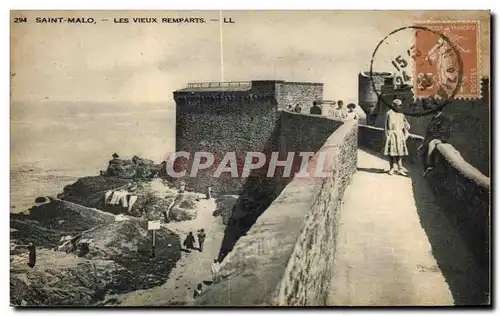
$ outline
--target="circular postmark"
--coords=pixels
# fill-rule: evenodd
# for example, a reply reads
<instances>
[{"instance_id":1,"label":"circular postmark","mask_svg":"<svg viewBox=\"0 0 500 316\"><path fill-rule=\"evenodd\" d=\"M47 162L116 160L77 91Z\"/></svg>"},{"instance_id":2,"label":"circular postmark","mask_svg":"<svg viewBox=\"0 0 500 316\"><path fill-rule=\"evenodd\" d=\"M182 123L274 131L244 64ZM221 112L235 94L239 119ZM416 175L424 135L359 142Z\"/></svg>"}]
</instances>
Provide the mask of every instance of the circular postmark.
<instances>
[{"instance_id":1,"label":"circular postmark","mask_svg":"<svg viewBox=\"0 0 500 316\"><path fill-rule=\"evenodd\" d=\"M454 43L446 36L436 30L423 26L414 25L399 28L391 32L378 43L372 55L369 74L373 89L379 101L390 108L410 116L424 116L440 110L448 104L457 94L462 86L463 74L463 61L459 51ZM395 98L403 101L400 108L395 109L392 103ZM385 81L381 83L380 79L374 77L381 73L386 74L390 72L391 76L385 76Z\"/></svg>"}]
</instances>

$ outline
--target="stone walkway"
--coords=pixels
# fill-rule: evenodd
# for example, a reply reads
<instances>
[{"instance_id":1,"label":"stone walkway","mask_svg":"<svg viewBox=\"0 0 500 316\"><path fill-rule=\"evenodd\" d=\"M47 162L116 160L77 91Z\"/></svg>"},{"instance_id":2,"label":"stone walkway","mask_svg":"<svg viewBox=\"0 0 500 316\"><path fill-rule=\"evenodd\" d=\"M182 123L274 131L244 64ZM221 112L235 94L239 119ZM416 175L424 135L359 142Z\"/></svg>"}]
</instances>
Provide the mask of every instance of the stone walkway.
<instances>
[{"instance_id":1,"label":"stone walkway","mask_svg":"<svg viewBox=\"0 0 500 316\"><path fill-rule=\"evenodd\" d=\"M220 223L220 218L212 215L216 205L214 200L206 200L202 199L197 205L199 211L198 215L194 220L161 224L179 234L181 243L191 230L195 236L197 230L203 228L207 235L204 245L203 253L193 249L190 253L185 252L181 252L181 258L177 263L175 268L171 271L167 282L161 286L145 290L134 291L112 297L118 301L120 306L157 306L176 305L190 303L193 299L193 294L197 284L206 281L211 281L211 266L214 258L218 256L220 246L224 233L225 226ZM208 285L204 284L202 288L206 289ZM198 247L197 239L194 247Z\"/></svg>"},{"instance_id":2,"label":"stone walkway","mask_svg":"<svg viewBox=\"0 0 500 316\"><path fill-rule=\"evenodd\" d=\"M479 269L472 255L454 227L440 209L434 196L425 179L420 177L421 169L406 165L411 174L407 177L396 175L391 176L383 172L389 168L388 162L377 155L360 150L358 154L358 172L354 175L352 184L346 189L344 205L339 222L339 233L332 281L330 287L329 305L356 306L434 305L459 305L473 303L478 303L484 293L478 293L473 281Z\"/></svg>"}]
</instances>

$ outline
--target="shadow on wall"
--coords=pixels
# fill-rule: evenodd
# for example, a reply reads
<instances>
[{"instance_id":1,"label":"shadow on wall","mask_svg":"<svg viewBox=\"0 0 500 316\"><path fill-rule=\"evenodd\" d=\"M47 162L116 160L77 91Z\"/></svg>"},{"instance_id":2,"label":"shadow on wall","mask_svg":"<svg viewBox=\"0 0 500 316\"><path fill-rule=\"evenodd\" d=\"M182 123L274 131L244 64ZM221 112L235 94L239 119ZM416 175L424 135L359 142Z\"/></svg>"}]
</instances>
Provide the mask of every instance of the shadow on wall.
<instances>
[{"instance_id":1,"label":"shadow on wall","mask_svg":"<svg viewBox=\"0 0 500 316\"><path fill-rule=\"evenodd\" d=\"M421 166L413 165L410 169L410 175L412 179L414 197L416 202L417 211L421 225L425 232L431 244L433 254L453 296L456 305L471 305L488 304L488 298L489 289L488 280L488 269L477 264L471 252L464 252L463 250L466 246L460 233L457 229L459 225L458 218L447 216L447 212L443 213L442 203L445 198L440 198L434 195L426 180L421 177Z\"/></svg>"},{"instance_id":2,"label":"shadow on wall","mask_svg":"<svg viewBox=\"0 0 500 316\"><path fill-rule=\"evenodd\" d=\"M237 240L247 232L259 217L279 194L287 184L291 181L292 177L284 178L283 179L266 177L268 163L271 152L277 151L279 138L281 131L281 119L278 118L275 127L264 148L263 152L266 156L266 163L262 168L253 170L250 174L233 208L231 217L227 226L225 232L218 258L219 262L223 260L227 254L231 251Z\"/></svg>"},{"instance_id":3,"label":"shadow on wall","mask_svg":"<svg viewBox=\"0 0 500 316\"><path fill-rule=\"evenodd\" d=\"M293 176L299 171L302 159L298 152L317 152L336 129L340 127L343 122L313 115L286 112L280 111L273 131L266 143L263 151L266 156L266 164L260 169L252 170L232 211L231 220L226 228L219 255L219 261L223 260L241 236L245 235L258 218L279 195L286 186L293 180ZM279 161L285 161L288 153L295 153L290 176L283 177L284 167L277 167L273 178L266 176L272 152L279 152Z\"/></svg>"}]
</instances>

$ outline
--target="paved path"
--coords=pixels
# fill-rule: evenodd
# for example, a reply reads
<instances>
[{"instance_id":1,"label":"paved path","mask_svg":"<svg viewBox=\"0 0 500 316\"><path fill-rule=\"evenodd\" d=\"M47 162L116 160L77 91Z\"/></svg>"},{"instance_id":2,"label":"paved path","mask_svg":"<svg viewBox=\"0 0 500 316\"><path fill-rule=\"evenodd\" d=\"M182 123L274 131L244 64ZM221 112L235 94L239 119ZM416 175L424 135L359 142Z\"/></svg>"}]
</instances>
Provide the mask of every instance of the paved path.
<instances>
[{"instance_id":1,"label":"paved path","mask_svg":"<svg viewBox=\"0 0 500 316\"><path fill-rule=\"evenodd\" d=\"M376 155L358 150L358 172L354 175L352 184L346 189L344 206L339 223L339 232L333 276L330 288L329 305L379 306L384 305L447 305L476 303L483 293L477 293L477 287L471 282L477 274L478 267L471 253L458 233L442 212L436 202L435 198L426 181L420 175L421 170L406 166L411 171L409 176L388 175L383 171L388 169L388 162Z\"/></svg>"},{"instance_id":2,"label":"paved path","mask_svg":"<svg viewBox=\"0 0 500 316\"><path fill-rule=\"evenodd\" d=\"M181 252L181 259L177 262L176 267L172 270L166 283L161 286L145 290L135 291L119 295L115 297L120 303L121 306L162 306L183 303L189 303L193 298L193 293L198 283L211 280L211 266L214 258L218 256L220 246L224 233L225 226L219 222L220 218L212 216L216 206L214 200L200 200L197 205L199 209L198 215L195 219L190 221L174 222L163 225L178 234L182 243L187 235L191 230L195 236L198 229L204 228L207 235L204 245L203 253L193 249L190 253ZM197 240L195 246L199 246Z\"/></svg>"}]
</instances>

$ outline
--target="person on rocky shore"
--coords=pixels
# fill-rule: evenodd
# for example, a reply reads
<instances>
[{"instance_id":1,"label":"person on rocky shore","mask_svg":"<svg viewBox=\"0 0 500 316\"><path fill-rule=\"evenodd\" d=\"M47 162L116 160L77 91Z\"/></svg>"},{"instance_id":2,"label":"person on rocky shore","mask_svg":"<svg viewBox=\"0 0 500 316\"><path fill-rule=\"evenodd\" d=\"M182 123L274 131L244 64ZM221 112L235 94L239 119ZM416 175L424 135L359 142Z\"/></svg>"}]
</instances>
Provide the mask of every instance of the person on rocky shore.
<instances>
[{"instance_id":1,"label":"person on rocky shore","mask_svg":"<svg viewBox=\"0 0 500 316\"><path fill-rule=\"evenodd\" d=\"M193 232L189 232L189 233L185 240L183 244L187 249L194 249L195 237L194 239Z\"/></svg>"},{"instance_id":2,"label":"person on rocky shore","mask_svg":"<svg viewBox=\"0 0 500 316\"><path fill-rule=\"evenodd\" d=\"M28 257L28 261L27 265L31 268L33 268L36 264L36 249L35 245L31 242L27 245L18 245L14 248L23 248L27 249L29 253Z\"/></svg>"},{"instance_id":3,"label":"person on rocky shore","mask_svg":"<svg viewBox=\"0 0 500 316\"><path fill-rule=\"evenodd\" d=\"M200 229L197 234L199 245L199 251L202 252L203 250L203 246L206 236L204 229Z\"/></svg>"}]
</instances>

